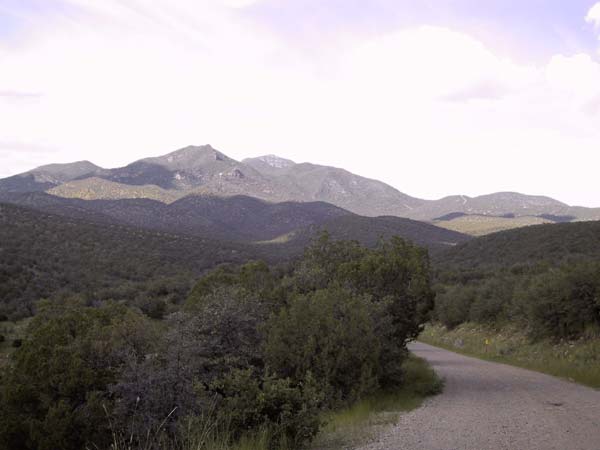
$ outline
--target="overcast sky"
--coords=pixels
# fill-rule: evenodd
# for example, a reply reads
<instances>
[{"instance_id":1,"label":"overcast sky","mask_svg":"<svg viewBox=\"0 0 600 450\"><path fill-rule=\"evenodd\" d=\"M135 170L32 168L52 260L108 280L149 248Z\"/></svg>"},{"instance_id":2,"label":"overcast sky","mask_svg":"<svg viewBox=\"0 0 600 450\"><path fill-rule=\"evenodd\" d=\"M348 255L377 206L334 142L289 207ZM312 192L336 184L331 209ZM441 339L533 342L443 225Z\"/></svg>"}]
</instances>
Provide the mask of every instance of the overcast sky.
<instances>
[{"instance_id":1,"label":"overcast sky","mask_svg":"<svg viewBox=\"0 0 600 450\"><path fill-rule=\"evenodd\" d=\"M341 167L365 176L380 179L413 196L436 199L451 194L476 195L505 190L548 195L571 204L600 207L600 2L585 0L0 0L0 177L13 175L43 164L87 159L104 167L116 167L143 157L163 154L187 145L209 143L234 159L272 153L301 162L308 161Z\"/></svg>"}]
</instances>

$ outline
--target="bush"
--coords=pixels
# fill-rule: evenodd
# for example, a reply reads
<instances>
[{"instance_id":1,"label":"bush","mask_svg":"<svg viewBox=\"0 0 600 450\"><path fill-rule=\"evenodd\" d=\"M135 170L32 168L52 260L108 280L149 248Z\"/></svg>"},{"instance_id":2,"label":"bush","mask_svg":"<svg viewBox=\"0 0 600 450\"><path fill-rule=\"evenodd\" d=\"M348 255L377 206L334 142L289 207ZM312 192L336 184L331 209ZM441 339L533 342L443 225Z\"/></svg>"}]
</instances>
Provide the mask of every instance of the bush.
<instances>
[{"instance_id":1,"label":"bush","mask_svg":"<svg viewBox=\"0 0 600 450\"><path fill-rule=\"evenodd\" d=\"M318 433L320 423L320 405L323 397L309 373L301 383L295 383L288 378L284 379L273 376L260 376L251 369L242 370L238 369L212 384L212 391L220 393L220 402L218 416L218 422L227 426L235 438L240 439L247 430L269 430L274 448L282 448L284 443L296 449L309 441Z\"/></svg>"},{"instance_id":2,"label":"bush","mask_svg":"<svg viewBox=\"0 0 600 450\"><path fill-rule=\"evenodd\" d=\"M509 306L513 297L513 283L509 280L503 277L499 277L489 281L479 288L471 305L468 318L472 321L483 324L496 324L505 320L506 316L506 310Z\"/></svg>"},{"instance_id":3,"label":"bush","mask_svg":"<svg viewBox=\"0 0 600 450\"><path fill-rule=\"evenodd\" d=\"M476 294L475 289L459 285L449 287L437 295L435 302L435 318L451 330L469 319L471 308L476 299Z\"/></svg>"},{"instance_id":4,"label":"bush","mask_svg":"<svg viewBox=\"0 0 600 450\"><path fill-rule=\"evenodd\" d=\"M27 337L13 355L12 363L2 380L0 391L0 448L48 450L54 449L79 450L91 442L101 445L108 443L109 434L104 405L110 408L111 400L108 394L108 386L116 381L119 368L126 358L143 358L148 352L147 342L140 338L148 328L141 318L125 308L111 305L98 309L84 307L78 304L69 303L64 304L42 304L40 311L27 330Z\"/></svg>"},{"instance_id":5,"label":"bush","mask_svg":"<svg viewBox=\"0 0 600 450\"><path fill-rule=\"evenodd\" d=\"M592 330L600 329L600 263L583 261L578 263L571 263L556 267L543 263L528 267L522 266L513 266L488 272L484 279L465 283L450 283L437 286L438 293L435 303L434 318L450 329L469 321L487 326L500 327L508 323L512 323L526 330L532 339L577 339L584 336Z\"/></svg>"},{"instance_id":6,"label":"bush","mask_svg":"<svg viewBox=\"0 0 600 450\"><path fill-rule=\"evenodd\" d=\"M356 296L340 288L331 288L317 291L311 294L299 295L292 299L289 306L271 319L266 326L267 334L265 346L265 357L268 368L282 378L290 378L299 384L310 372L315 376L328 401L329 406L354 401L366 393L374 391L378 384L378 367L380 344L375 334L375 327L370 312L368 298Z\"/></svg>"},{"instance_id":7,"label":"bush","mask_svg":"<svg viewBox=\"0 0 600 450\"><path fill-rule=\"evenodd\" d=\"M149 317L156 320L160 320L164 319L165 314L167 310L167 306L164 300L156 298L150 298L143 301L139 302L139 306L143 313Z\"/></svg>"},{"instance_id":8,"label":"bush","mask_svg":"<svg viewBox=\"0 0 600 450\"><path fill-rule=\"evenodd\" d=\"M587 328L600 326L600 264L592 265L577 265L543 275L535 279L525 298L526 305L531 333L534 338L540 338L549 337L557 339L574 339L583 336Z\"/></svg>"}]
</instances>

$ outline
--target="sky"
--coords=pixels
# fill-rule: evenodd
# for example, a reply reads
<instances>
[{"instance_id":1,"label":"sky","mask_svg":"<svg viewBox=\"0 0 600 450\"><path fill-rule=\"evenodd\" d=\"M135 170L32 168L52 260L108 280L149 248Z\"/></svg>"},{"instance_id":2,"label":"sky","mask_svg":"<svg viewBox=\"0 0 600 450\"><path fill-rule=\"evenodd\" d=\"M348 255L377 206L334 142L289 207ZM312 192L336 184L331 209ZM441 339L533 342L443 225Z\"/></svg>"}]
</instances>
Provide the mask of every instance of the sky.
<instances>
[{"instance_id":1,"label":"sky","mask_svg":"<svg viewBox=\"0 0 600 450\"><path fill-rule=\"evenodd\" d=\"M337 166L385 182L410 195L430 199L456 194L475 196L502 190L549 196L573 205L600 207L600 3L592 0L145 0L0 0L0 177L13 175L47 163L89 160L103 167L118 167L144 157L160 155L188 145L209 144L236 160L270 153L294 160Z\"/></svg>"}]
</instances>

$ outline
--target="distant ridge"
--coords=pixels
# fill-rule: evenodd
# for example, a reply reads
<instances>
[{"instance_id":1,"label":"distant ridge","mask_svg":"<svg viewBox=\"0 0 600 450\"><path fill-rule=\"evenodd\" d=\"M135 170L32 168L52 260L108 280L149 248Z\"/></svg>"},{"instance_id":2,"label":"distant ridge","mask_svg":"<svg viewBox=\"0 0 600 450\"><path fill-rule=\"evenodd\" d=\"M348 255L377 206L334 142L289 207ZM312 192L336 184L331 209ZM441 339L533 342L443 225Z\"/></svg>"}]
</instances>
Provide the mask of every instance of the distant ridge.
<instances>
[{"instance_id":1,"label":"distant ridge","mask_svg":"<svg viewBox=\"0 0 600 450\"><path fill-rule=\"evenodd\" d=\"M360 216L325 202L292 202L272 203L246 196L219 197L209 196L188 196L169 204L149 199L95 200L70 199L58 197L41 192L24 194L18 193L5 197L5 201L55 215L106 225L115 224L184 235L250 244L270 241L285 242L293 241L298 253L320 230L329 230L334 238L358 240L366 245L375 245L380 237L388 238L396 235L427 247L443 248L467 241L468 236L421 222L395 217L383 217L373 218Z\"/></svg>"},{"instance_id":2,"label":"distant ridge","mask_svg":"<svg viewBox=\"0 0 600 450\"><path fill-rule=\"evenodd\" d=\"M343 169L307 163L298 163L272 154L236 161L209 145L185 147L162 156L141 159L123 167L112 169L103 169L87 161L43 166L25 173L0 180L0 199L15 193L42 192L71 199L103 200L152 199L168 205L190 196L226 197L245 196L275 203L290 202L325 202L359 215L368 217L393 216L428 222L444 228L474 235L480 235L529 225L575 221L600 220L600 208L572 207L548 197L526 195L513 192L503 192L475 197L455 195L432 201L411 197L384 183L353 174Z\"/></svg>"},{"instance_id":3,"label":"distant ridge","mask_svg":"<svg viewBox=\"0 0 600 450\"><path fill-rule=\"evenodd\" d=\"M102 169L88 161L77 162L64 164L53 164L39 167L25 173L6 178L0 180L0 192L29 192L44 191L76 179L91 177L100 172Z\"/></svg>"}]
</instances>

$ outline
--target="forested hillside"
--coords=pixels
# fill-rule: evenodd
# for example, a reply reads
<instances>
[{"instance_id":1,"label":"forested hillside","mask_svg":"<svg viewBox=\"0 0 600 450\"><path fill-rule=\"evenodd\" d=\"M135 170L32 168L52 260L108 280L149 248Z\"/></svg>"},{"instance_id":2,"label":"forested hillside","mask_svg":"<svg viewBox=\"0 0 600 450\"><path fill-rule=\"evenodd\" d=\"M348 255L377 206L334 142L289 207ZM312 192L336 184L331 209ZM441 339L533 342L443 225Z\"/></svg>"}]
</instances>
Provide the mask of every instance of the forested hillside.
<instances>
[{"instance_id":1,"label":"forested hillside","mask_svg":"<svg viewBox=\"0 0 600 450\"><path fill-rule=\"evenodd\" d=\"M346 240L357 240L364 245L371 247L376 246L378 241L382 239L389 239L394 236L398 236L425 248L436 254L460 244L470 241L472 237L464 234L448 230L426 223L398 217L386 216L374 218L352 215L346 215L333 218L321 224L311 226L301 230L293 235L286 247L300 249L308 245L315 234L322 230L328 231L333 239Z\"/></svg>"},{"instance_id":2,"label":"forested hillside","mask_svg":"<svg viewBox=\"0 0 600 450\"><path fill-rule=\"evenodd\" d=\"M55 214L105 224L116 224L222 240L251 242L272 239L284 234L312 225L318 225L332 218L353 214L328 203L319 202L303 203L294 202L272 203L246 196L221 197L211 196L189 196L168 204L145 198L134 198L114 200L95 200L67 199L39 192L35 193L5 195L5 199L12 203Z\"/></svg>"},{"instance_id":3,"label":"forested hillside","mask_svg":"<svg viewBox=\"0 0 600 450\"><path fill-rule=\"evenodd\" d=\"M518 264L537 264L543 262L558 264L572 260L578 260L600 257L600 221L537 225L509 231L501 232L478 238L438 254L435 260L438 265L444 268L462 268L460 269L495 267L506 267Z\"/></svg>"},{"instance_id":4,"label":"forested hillside","mask_svg":"<svg viewBox=\"0 0 600 450\"><path fill-rule=\"evenodd\" d=\"M285 263L301 256L306 246L323 231L329 231L334 239L355 240L369 247L375 247L380 239L397 236L438 250L469 239L463 235L418 222L397 218L371 218L361 217L324 203L298 203L272 204L246 197L185 199L172 205L168 212L161 211L168 206L150 200L92 201L58 199L42 192L19 197L23 202L57 214L0 203L0 313L13 319L32 315L34 303L43 298L55 298L78 294L89 301L122 300L157 315L175 305L185 297L192 281L206 270L224 263L241 263L255 258L274 263ZM291 234L273 242L254 242L261 238L271 238L292 230ZM137 223L137 227L122 224L120 217L124 222Z\"/></svg>"},{"instance_id":5,"label":"forested hillside","mask_svg":"<svg viewBox=\"0 0 600 450\"><path fill-rule=\"evenodd\" d=\"M155 301L179 302L185 298L191 282L206 270L224 262L238 263L254 258L248 247L200 238L146 230L117 225L97 224L63 217L0 203L0 314L15 318L32 315L34 302L45 298L78 294L90 301L111 299L138 302L145 308Z\"/></svg>"},{"instance_id":6,"label":"forested hillside","mask_svg":"<svg viewBox=\"0 0 600 450\"><path fill-rule=\"evenodd\" d=\"M435 317L450 329L466 322L472 322L500 327L509 324L518 326L533 339L547 338L556 339L577 339L600 331L600 222L584 222L535 226L493 234L471 241L435 255L434 260L437 276L437 294Z\"/></svg>"}]
</instances>

